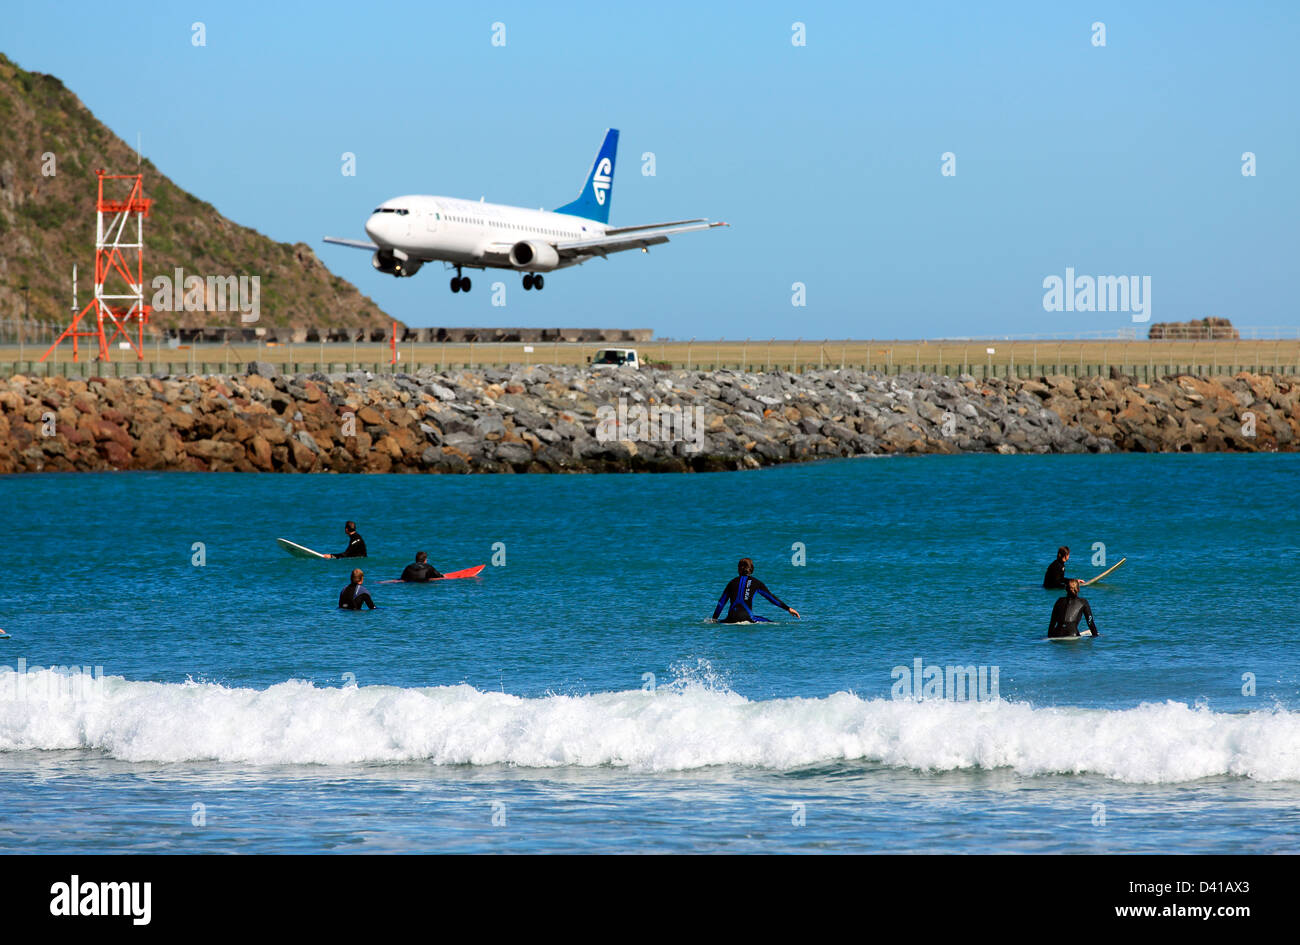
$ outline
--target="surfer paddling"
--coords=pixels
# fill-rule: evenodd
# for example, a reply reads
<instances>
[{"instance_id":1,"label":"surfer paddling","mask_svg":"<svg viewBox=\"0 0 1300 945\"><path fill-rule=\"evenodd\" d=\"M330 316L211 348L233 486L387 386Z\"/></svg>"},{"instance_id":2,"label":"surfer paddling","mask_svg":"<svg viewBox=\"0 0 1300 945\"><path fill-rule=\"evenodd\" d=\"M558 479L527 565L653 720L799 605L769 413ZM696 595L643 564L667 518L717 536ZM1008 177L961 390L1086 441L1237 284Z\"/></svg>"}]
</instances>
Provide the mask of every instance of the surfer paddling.
<instances>
[{"instance_id":1,"label":"surfer paddling","mask_svg":"<svg viewBox=\"0 0 1300 945\"><path fill-rule=\"evenodd\" d=\"M376 609L376 605L370 595L362 585L364 573L360 568L352 570L350 583L340 592L338 605L339 609L360 610L364 606L368 606L371 610Z\"/></svg>"},{"instance_id":2,"label":"surfer paddling","mask_svg":"<svg viewBox=\"0 0 1300 945\"><path fill-rule=\"evenodd\" d=\"M1068 546L1061 546L1058 550L1056 558L1048 567L1044 577L1042 586L1046 589L1066 589L1068 579L1065 576L1065 566L1069 559L1070 553Z\"/></svg>"},{"instance_id":3,"label":"surfer paddling","mask_svg":"<svg viewBox=\"0 0 1300 945\"><path fill-rule=\"evenodd\" d=\"M401 576L400 580L404 582L426 582L444 577L437 569L427 563L427 553L423 551L417 551L415 558L415 562L406 566Z\"/></svg>"},{"instance_id":4,"label":"surfer paddling","mask_svg":"<svg viewBox=\"0 0 1300 945\"><path fill-rule=\"evenodd\" d=\"M772 622L767 618L753 614L751 606L755 593L760 594L778 607L799 618L799 613L773 595L762 581L753 577L754 563L750 558L742 558L738 563L738 576L728 583L716 606L712 621L716 622L724 606L728 606L728 612L723 622L728 623L753 622Z\"/></svg>"},{"instance_id":5,"label":"surfer paddling","mask_svg":"<svg viewBox=\"0 0 1300 945\"><path fill-rule=\"evenodd\" d=\"M1066 596L1058 599L1054 605L1049 626L1048 638L1076 637L1080 635L1078 628L1081 619L1085 619L1094 637L1099 635L1088 600L1078 596L1080 584L1079 579L1069 579L1066 583Z\"/></svg>"},{"instance_id":6,"label":"surfer paddling","mask_svg":"<svg viewBox=\"0 0 1300 945\"><path fill-rule=\"evenodd\" d=\"M348 546L343 553L326 555L325 557L333 559L359 557L367 557L367 552L364 540L357 530L356 523L352 521L346 521L344 528L349 540Z\"/></svg>"}]
</instances>

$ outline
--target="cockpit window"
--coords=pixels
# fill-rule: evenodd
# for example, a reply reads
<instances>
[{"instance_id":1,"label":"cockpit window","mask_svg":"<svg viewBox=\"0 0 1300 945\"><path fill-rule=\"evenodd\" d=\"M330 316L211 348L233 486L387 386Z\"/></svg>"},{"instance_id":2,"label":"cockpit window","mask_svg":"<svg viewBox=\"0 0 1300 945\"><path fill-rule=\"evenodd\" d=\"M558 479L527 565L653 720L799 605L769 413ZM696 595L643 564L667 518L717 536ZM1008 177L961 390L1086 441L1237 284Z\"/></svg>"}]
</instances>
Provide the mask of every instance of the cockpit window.
<instances>
[{"instance_id":1,"label":"cockpit window","mask_svg":"<svg viewBox=\"0 0 1300 945\"><path fill-rule=\"evenodd\" d=\"M409 209L389 208L381 207L375 209L374 213L378 214L381 213L393 213L399 215L409 215Z\"/></svg>"}]
</instances>

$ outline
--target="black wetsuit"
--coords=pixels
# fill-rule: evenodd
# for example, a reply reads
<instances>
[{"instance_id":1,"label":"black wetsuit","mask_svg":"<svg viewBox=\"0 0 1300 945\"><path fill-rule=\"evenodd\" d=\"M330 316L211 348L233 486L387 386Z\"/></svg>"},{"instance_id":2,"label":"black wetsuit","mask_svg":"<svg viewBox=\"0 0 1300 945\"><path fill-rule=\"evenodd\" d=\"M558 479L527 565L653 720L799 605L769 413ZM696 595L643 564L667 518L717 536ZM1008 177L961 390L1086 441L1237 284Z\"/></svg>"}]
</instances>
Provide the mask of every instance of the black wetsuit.
<instances>
[{"instance_id":1,"label":"black wetsuit","mask_svg":"<svg viewBox=\"0 0 1300 945\"><path fill-rule=\"evenodd\" d=\"M1081 619L1085 618L1088 626L1096 636L1098 633L1088 601L1082 597L1071 598L1067 596L1058 599L1054 605L1049 626L1049 637L1054 638L1079 636L1078 625Z\"/></svg>"},{"instance_id":2,"label":"black wetsuit","mask_svg":"<svg viewBox=\"0 0 1300 945\"><path fill-rule=\"evenodd\" d=\"M777 606L788 612L791 608L771 593L762 581L750 575L734 577L727 585L715 608L714 618L716 621L725 604L730 606L723 623L735 623L748 621L757 622L770 622L769 618L762 617L754 614L751 606L755 593L760 594Z\"/></svg>"},{"instance_id":3,"label":"black wetsuit","mask_svg":"<svg viewBox=\"0 0 1300 945\"><path fill-rule=\"evenodd\" d=\"M400 578L403 582L424 582L443 577L437 569L426 563L415 562L406 566Z\"/></svg>"},{"instance_id":4,"label":"black wetsuit","mask_svg":"<svg viewBox=\"0 0 1300 945\"><path fill-rule=\"evenodd\" d=\"M361 584L350 583L340 593L338 605L340 609L359 610L366 606L373 610L377 607L368 593Z\"/></svg>"},{"instance_id":5,"label":"black wetsuit","mask_svg":"<svg viewBox=\"0 0 1300 945\"><path fill-rule=\"evenodd\" d=\"M1061 559L1057 557L1048 568L1045 574L1042 586L1046 589L1064 589L1066 586L1065 567L1065 562Z\"/></svg>"},{"instance_id":6,"label":"black wetsuit","mask_svg":"<svg viewBox=\"0 0 1300 945\"><path fill-rule=\"evenodd\" d=\"M350 537L348 546L345 551L337 555L335 555L339 558L367 557L367 552L364 540L358 532L353 532Z\"/></svg>"}]
</instances>

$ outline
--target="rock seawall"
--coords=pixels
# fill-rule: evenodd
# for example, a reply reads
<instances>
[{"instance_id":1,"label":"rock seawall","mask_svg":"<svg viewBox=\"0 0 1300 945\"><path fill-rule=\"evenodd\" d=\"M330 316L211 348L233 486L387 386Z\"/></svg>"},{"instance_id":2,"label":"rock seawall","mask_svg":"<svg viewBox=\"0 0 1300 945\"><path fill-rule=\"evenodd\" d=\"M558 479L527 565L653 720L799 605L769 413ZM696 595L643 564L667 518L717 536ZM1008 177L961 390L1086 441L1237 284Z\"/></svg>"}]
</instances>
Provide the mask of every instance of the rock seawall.
<instances>
[{"instance_id":1,"label":"rock seawall","mask_svg":"<svg viewBox=\"0 0 1300 945\"><path fill-rule=\"evenodd\" d=\"M723 470L865 454L985 452L1070 453L1128 451L1294 451L1300 441L1300 378L1247 374L1215 378L1184 375L1145 385L1126 378L961 379L928 375L883 376L853 371L826 371L807 374L661 371L606 371L545 367L404 375L279 375L268 365L250 365L248 373L234 376L77 379L13 377L0 383L0 473L64 470L189 470L307 472L572 472Z\"/></svg>"}]
</instances>

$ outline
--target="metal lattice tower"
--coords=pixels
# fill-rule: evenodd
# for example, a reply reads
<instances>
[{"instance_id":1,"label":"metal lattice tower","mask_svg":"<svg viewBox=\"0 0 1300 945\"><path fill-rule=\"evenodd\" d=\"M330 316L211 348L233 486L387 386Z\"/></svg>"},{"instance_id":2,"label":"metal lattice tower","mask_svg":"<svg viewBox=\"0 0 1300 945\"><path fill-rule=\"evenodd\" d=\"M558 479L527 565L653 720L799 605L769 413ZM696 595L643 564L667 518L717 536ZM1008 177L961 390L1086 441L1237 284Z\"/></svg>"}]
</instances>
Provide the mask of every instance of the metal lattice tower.
<instances>
[{"instance_id":1,"label":"metal lattice tower","mask_svg":"<svg viewBox=\"0 0 1300 945\"><path fill-rule=\"evenodd\" d=\"M143 333L151 308L145 302L143 276L143 219L149 214L152 201L143 197L143 175L110 175L101 169L96 171L98 182L94 298L76 315L69 326L40 358L42 362L67 338L72 338L74 362L79 360L79 338L95 338L98 346L98 360L108 361L111 344L120 334L135 351L139 360L143 360ZM131 182L127 192L125 183L109 185L123 197L116 199L106 196L106 182ZM93 315L93 321L83 327L82 321ZM106 335L107 326L112 326L112 335ZM136 338L130 333L135 321Z\"/></svg>"}]
</instances>

